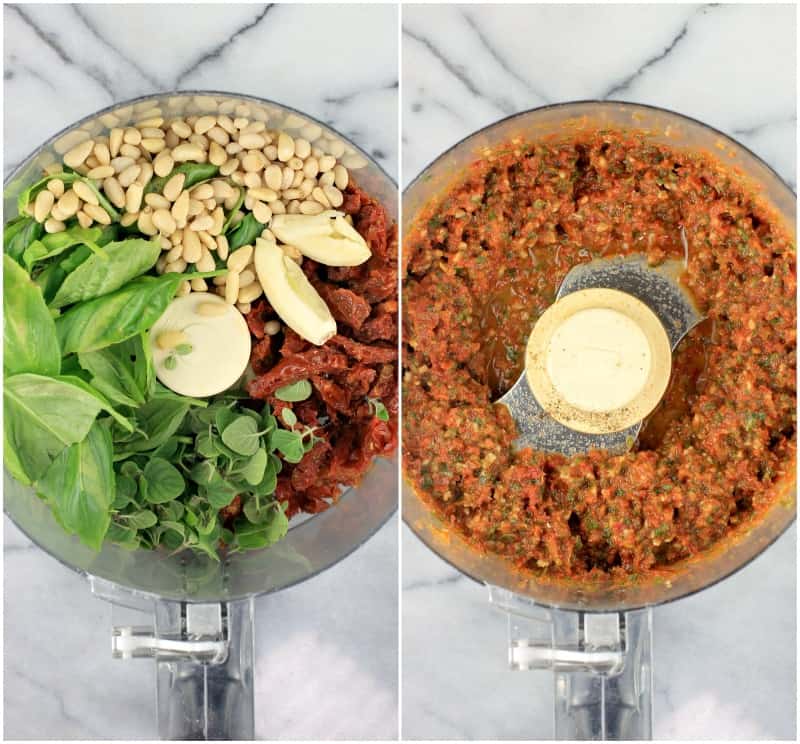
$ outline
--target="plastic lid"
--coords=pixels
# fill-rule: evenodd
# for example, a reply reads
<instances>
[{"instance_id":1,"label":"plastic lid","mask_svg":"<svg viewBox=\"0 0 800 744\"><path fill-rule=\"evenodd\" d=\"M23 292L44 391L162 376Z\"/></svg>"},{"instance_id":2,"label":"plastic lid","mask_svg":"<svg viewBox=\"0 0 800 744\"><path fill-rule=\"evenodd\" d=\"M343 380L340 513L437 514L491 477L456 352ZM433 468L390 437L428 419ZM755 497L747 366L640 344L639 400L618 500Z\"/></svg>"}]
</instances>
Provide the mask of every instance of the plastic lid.
<instances>
[{"instance_id":1,"label":"plastic lid","mask_svg":"<svg viewBox=\"0 0 800 744\"><path fill-rule=\"evenodd\" d=\"M552 305L538 320L529 339L526 352L526 373L531 390L544 410L562 424L578 431L597 434L623 430L646 417L657 405L667 388L671 371L671 346L666 331L656 315L641 301L624 292L608 289L588 289L569 294Z\"/></svg>"}]
</instances>

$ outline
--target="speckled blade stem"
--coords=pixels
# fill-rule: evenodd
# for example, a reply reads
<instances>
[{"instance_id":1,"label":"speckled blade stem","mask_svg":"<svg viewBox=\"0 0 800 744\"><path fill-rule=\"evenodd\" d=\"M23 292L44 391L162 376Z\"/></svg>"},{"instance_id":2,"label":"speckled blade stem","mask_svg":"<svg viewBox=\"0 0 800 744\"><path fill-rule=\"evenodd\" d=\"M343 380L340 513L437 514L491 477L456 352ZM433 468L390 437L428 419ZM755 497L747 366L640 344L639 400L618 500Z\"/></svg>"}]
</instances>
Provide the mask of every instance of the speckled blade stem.
<instances>
[{"instance_id":1,"label":"speckled blade stem","mask_svg":"<svg viewBox=\"0 0 800 744\"><path fill-rule=\"evenodd\" d=\"M600 259L575 267L567 274L557 294L557 300L576 291L593 288L616 289L632 295L647 305L664 325L673 351L684 336L703 319L687 291L680 286L678 279L684 268L682 261L668 261L656 267L649 266L645 257L637 255L623 258ZM621 431L604 434L590 434L577 431L563 425L551 417L539 404L529 386L524 369L517 382L497 402L506 405L517 424L519 435L514 444L519 450L528 447L541 451L558 452L570 456L594 449L603 449L613 453L627 452L635 441L642 426L641 421Z\"/></svg>"}]
</instances>

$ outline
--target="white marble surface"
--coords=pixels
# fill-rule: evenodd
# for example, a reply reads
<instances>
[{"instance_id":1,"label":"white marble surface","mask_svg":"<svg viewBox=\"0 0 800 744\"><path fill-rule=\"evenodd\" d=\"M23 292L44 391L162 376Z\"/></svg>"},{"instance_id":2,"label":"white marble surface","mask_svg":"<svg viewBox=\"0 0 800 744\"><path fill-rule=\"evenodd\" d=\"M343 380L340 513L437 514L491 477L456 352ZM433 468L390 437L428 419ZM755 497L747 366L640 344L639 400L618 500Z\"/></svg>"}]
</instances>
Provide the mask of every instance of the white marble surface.
<instances>
[{"instance_id":1,"label":"white marble surface","mask_svg":"<svg viewBox=\"0 0 800 744\"><path fill-rule=\"evenodd\" d=\"M699 118L731 134L760 154L792 185L796 181L795 7L784 5L702 7L676 4L656 6L405 6L403 16L403 182L408 183L430 160L467 134L513 112L557 101L607 97L664 106ZM663 739L795 739L796 699L796 531L794 527L756 561L729 580L698 595L655 610L655 737ZM513 673L506 669L506 619L487 606L487 592L438 559L404 527L403 546L403 736L409 739L545 739L552 736L552 680L545 672Z\"/></svg>"},{"instance_id":2,"label":"white marble surface","mask_svg":"<svg viewBox=\"0 0 800 744\"><path fill-rule=\"evenodd\" d=\"M166 89L216 89L258 95L294 106L331 124L375 156L392 176L397 172L397 11L396 7L217 5L58 5L4 6L5 172L43 140L76 119L119 100ZM366 545L332 569L304 584L257 602L257 737L292 739L391 739L397 736L397 520L396 516ZM109 653L110 606L92 597L85 582L34 547L6 519L5 532L5 576L4 733L6 739L154 739L154 665L146 661L125 663L112 660Z\"/></svg>"}]
</instances>

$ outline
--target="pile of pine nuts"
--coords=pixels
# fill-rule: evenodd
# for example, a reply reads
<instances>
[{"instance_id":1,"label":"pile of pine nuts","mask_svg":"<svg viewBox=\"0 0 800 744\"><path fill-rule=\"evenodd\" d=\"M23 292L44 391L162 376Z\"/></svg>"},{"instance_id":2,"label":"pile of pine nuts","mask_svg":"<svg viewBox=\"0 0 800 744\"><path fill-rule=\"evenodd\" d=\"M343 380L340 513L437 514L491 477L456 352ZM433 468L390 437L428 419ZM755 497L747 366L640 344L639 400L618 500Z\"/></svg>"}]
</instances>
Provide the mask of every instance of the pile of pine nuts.
<instances>
[{"instance_id":1,"label":"pile of pine nuts","mask_svg":"<svg viewBox=\"0 0 800 744\"><path fill-rule=\"evenodd\" d=\"M245 314L262 293L253 263L254 245L246 245L231 253L222 229L226 219L244 191L243 209L249 211L264 228L260 238L278 242L268 227L273 214L317 214L342 205L350 176L344 162L360 168L367 163L338 140L323 139L321 127L308 123L298 132L307 136L293 137L280 129L268 129L265 121L241 116L248 107L237 107L235 112L164 119L160 109L147 110L137 122L127 127L109 125L106 135L84 136L62 154L63 163L92 181L121 214L121 224L158 239L163 251L156 265L157 273L184 272L191 265L200 272L213 271L223 261L229 272L208 282L200 278L182 282L177 293L179 297L194 291L215 291ZM69 188L60 180L53 178L26 209L50 234L64 231L66 221L74 216L82 227L111 224L111 219L87 184L78 181ZM182 163L211 163L219 168L217 177L184 189L185 174L177 173L167 180L160 192L144 193L153 177L166 177ZM303 259L294 247L282 246L288 256L299 262ZM50 175L61 171L62 165L54 162L45 169ZM241 208L230 219L233 226L246 216Z\"/></svg>"}]
</instances>

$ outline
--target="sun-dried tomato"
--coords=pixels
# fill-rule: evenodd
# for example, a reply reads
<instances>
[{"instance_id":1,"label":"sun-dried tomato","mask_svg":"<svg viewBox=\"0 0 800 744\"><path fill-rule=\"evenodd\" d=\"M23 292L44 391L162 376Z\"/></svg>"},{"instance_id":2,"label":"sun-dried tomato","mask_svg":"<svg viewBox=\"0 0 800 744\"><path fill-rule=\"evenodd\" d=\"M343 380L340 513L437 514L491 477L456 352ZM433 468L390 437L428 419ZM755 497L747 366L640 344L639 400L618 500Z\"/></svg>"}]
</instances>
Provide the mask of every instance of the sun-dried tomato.
<instances>
[{"instance_id":1,"label":"sun-dried tomato","mask_svg":"<svg viewBox=\"0 0 800 744\"><path fill-rule=\"evenodd\" d=\"M277 389L299 381L308 379L312 374L331 373L347 369L349 365L346 355L324 346L287 356L279 362L267 373L250 381L247 386L249 394L254 398L265 399Z\"/></svg>"},{"instance_id":2,"label":"sun-dried tomato","mask_svg":"<svg viewBox=\"0 0 800 744\"><path fill-rule=\"evenodd\" d=\"M371 313L371 306L367 301L350 290L334 286L318 280L314 286L327 305L336 321L343 323L355 329L359 329Z\"/></svg>"},{"instance_id":3,"label":"sun-dried tomato","mask_svg":"<svg viewBox=\"0 0 800 744\"><path fill-rule=\"evenodd\" d=\"M229 524L237 517L238 517L242 510L242 501L240 495L236 494L228 506L222 508L219 513L220 518L225 524Z\"/></svg>"},{"instance_id":4,"label":"sun-dried tomato","mask_svg":"<svg viewBox=\"0 0 800 744\"><path fill-rule=\"evenodd\" d=\"M383 313L366 321L358 330L356 336L360 341L369 343L376 340L397 341L397 319L395 315L388 313Z\"/></svg>"},{"instance_id":5,"label":"sun-dried tomato","mask_svg":"<svg viewBox=\"0 0 800 744\"><path fill-rule=\"evenodd\" d=\"M363 344L338 334L329 339L328 343L343 350L351 357L361 362L369 364L390 362L397 360L397 349L393 347Z\"/></svg>"},{"instance_id":6,"label":"sun-dried tomato","mask_svg":"<svg viewBox=\"0 0 800 744\"><path fill-rule=\"evenodd\" d=\"M383 260L388 260L387 251L387 218L386 211L379 205L373 203L362 207L358 214L354 219L354 225L357 230L364 238L372 252Z\"/></svg>"},{"instance_id":7,"label":"sun-dried tomato","mask_svg":"<svg viewBox=\"0 0 800 744\"><path fill-rule=\"evenodd\" d=\"M300 491L308 489L320 480L320 473L330 453L331 449L330 445L325 439L321 439L316 442L312 448L294 468L291 475L291 483L294 489Z\"/></svg>"}]
</instances>

